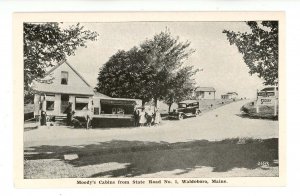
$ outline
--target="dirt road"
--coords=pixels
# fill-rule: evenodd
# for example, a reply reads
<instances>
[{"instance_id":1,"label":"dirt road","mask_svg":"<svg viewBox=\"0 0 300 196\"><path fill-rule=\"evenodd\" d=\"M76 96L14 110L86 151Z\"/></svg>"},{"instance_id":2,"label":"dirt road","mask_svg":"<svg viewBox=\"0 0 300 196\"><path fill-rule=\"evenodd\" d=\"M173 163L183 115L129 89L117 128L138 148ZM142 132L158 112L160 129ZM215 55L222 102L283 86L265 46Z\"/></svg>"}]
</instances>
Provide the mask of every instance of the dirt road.
<instances>
[{"instance_id":1,"label":"dirt road","mask_svg":"<svg viewBox=\"0 0 300 196\"><path fill-rule=\"evenodd\" d=\"M172 120L165 120L160 126L154 127L120 128L90 129L91 130L79 129L73 129L66 127L42 127L38 129L24 132L24 147L30 147L44 145L68 146L77 145L84 145L115 140L138 141L165 142L171 143L178 142L184 142L196 140L204 140L214 141L229 138L246 137L266 139L267 138L278 138L278 121L244 118L240 116L240 109L242 105L249 101L245 100L245 101L234 102L203 114L203 115L186 119L180 121Z\"/></svg>"},{"instance_id":2,"label":"dirt road","mask_svg":"<svg viewBox=\"0 0 300 196\"><path fill-rule=\"evenodd\" d=\"M119 128L103 129L73 129L66 127L46 127L24 132L25 155L24 170L24 178L49 178L94 177L188 177L223 177L246 176L278 176L278 121L242 118L239 109L247 101L241 101L229 104L203 114L201 116L185 119L181 121L167 120L157 127ZM66 155L75 159L66 161ZM262 166L258 163L268 163Z\"/></svg>"}]
</instances>

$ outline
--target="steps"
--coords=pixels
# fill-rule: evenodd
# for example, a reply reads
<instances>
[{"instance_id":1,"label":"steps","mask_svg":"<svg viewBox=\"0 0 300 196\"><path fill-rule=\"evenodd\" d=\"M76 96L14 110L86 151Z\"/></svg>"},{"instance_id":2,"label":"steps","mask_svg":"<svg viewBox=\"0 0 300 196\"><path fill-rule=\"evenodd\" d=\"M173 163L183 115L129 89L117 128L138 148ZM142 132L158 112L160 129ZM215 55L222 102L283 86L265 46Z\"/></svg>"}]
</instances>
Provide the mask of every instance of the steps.
<instances>
[{"instance_id":1,"label":"steps","mask_svg":"<svg viewBox=\"0 0 300 196\"><path fill-rule=\"evenodd\" d=\"M54 119L55 117L54 125L66 125L67 121L67 117L65 116L55 116Z\"/></svg>"}]
</instances>

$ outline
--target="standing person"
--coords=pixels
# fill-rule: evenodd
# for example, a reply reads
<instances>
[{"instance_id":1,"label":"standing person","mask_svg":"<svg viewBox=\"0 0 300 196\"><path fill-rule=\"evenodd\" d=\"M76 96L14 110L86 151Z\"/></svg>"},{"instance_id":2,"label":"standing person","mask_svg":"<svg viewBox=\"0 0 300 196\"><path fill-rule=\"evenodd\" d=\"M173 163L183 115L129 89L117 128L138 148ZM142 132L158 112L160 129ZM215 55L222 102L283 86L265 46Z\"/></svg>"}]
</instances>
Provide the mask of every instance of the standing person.
<instances>
[{"instance_id":1,"label":"standing person","mask_svg":"<svg viewBox=\"0 0 300 196\"><path fill-rule=\"evenodd\" d=\"M71 125L72 117L72 104L70 101L66 110L67 116L67 126L70 126Z\"/></svg>"},{"instance_id":2,"label":"standing person","mask_svg":"<svg viewBox=\"0 0 300 196\"><path fill-rule=\"evenodd\" d=\"M149 107L147 113L146 111L146 116L147 126L149 126L150 127L154 121L153 115L153 111L151 111L151 107Z\"/></svg>"},{"instance_id":3,"label":"standing person","mask_svg":"<svg viewBox=\"0 0 300 196\"><path fill-rule=\"evenodd\" d=\"M147 121L146 120L146 115L145 108L143 107L141 112L139 112L139 124L140 126L144 126Z\"/></svg>"},{"instance_id":4,"label":"standing person","mask_svg":"<svg viewBox=\"0 0 300 196\"><path fill-rule=\"evenodd\" d=\"M89 129L90 125L90 123L91 119L89 114L87 114L86 117L86 129Z\"/></svg>"},{"instance_id":5,"label":"standing person","mask_svg":"<svg viewBox=\"0 0 300 196\"><path fill-rule=\"evenodd\" d=\"M137 126L135 127L139 126L139 113L140 113L138 108L135 108L134 115L134 126Z\"/></svg>"},{"instance_id":6,"label":"standing person","mask_svg":"<svg viewBox=\"0 0 300 196\"><path fill-rule=\"evenodd\" d=\"M161 120L161 115L158 109L156 109L154 115L154 125L156 125L160 124Z\"/></svg>"},{"instance_id":7,"label":"standing person","mask_svg":"<svg viewBox=\"0 0 300 196\"><path fill-rule=\"evenodd\" d=\"M47 121L47 117L46 119L47 116L45 111L41 111L41 126L45 126Z\"/></svg>"},{"instance_id":8,"label":"standing person","mask_svg":"<svg viewBox=\"0 0 300 196\"><path fill-rule=\"evenodd\" d=\"M85 117L86 123L86 129L89 129L91 122L92 118L92 114L90 110L88 109L86 109L86 113Z\"/></svg>"}]
</instances>

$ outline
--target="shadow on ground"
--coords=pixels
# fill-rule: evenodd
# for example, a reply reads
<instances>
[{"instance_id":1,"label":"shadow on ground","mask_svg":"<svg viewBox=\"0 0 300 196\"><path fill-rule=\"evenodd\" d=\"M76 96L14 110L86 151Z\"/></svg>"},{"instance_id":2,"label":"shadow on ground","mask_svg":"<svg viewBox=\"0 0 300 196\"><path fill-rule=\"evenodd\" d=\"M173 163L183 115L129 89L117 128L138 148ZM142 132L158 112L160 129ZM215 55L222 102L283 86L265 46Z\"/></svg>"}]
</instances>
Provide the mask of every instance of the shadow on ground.
<instances>
[{"instance_id":1,"label":"shadow on ground","mask_svg":"<svg viewBox=\"0 0 300 196\"><path fill-rule=\"evenodd\" d=\"M253 119L260 119L265 120L278 121L278 116L266 115L268 116L260 116L252 115L244 113L245 114L236 114L236 116L238 116L242 118Z\"/></svg>"},{"instance_id":2,"label":"shadow on ground","mask_svg":"<svg viewBox=\"0 0 300 196\"><path fill-rule=\"evenodd\" d=\"M243 168L254 169L258 167L257 163L261 161L266 161L270 163L270 166L278 166L274 161L278 159L278 139L268 139L264 140L248 139L242 139L235 138L221 141L211 142L204 140L200 140L188 142L170 143L162 142L124 141L115 140L97 144L82 146L41 146L25 150L25 160L50 159L59 159L68 163L75 167L78 167L112 162L123 163L129 163L126 168L93 174L91 177L99 177L108 175L113 177L128 176L136 176L164 171L171 171L177 169L183 170L177 174L187 173L199 167L203 166L214 167L213 172L225 172L235 168ZM79 159L71 160L64 160L65 154L77 154Z\"/></svg>"}]
</instances>

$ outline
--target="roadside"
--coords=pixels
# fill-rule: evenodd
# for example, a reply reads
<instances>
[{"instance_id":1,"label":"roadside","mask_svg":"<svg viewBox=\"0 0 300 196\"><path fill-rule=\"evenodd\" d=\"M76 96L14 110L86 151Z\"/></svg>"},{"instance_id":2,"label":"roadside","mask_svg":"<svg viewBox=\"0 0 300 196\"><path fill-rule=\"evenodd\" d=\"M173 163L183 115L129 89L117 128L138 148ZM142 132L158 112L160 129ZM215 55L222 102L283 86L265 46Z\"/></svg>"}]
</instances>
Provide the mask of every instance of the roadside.
<instances>
[{"instance_id":1,"label":"roadside","mask_svg":"<svg viewBox=\"0 0 300 196\"><path fill-rule=\"evenodd\" d=\"M231 99L208 99L204 100L199 100L199 108L201 112L202 113L206 113L204 112L210 111L217 108L233 102L235 102ZM169 113L167 104L161 103L160 104L160 112L162 116L164 119L168 119L168 113ZM177 108L179 106L175 103L173 103L170 110L171 111ZM240 99L236 100L234 101L240 101Z\"/></svg>"},{"instance_id":2,"label":"roadside","mask_svg":"<svg viewBox=\"0 0 300 196\"><path fill-rule=\"evenodd\" d=\"M199 100L199 108L202 114L204 113L220 107L231 103L234 101L230 99L225 100L219 99L212 100L214 99L210 100ZM24 122L24 131L28 131L33 130L39 128L39 126L38 122L34 119L33 118L33 105L31 104L27 104L29 105L25 106L26 110L25 111L27 112L23 115L25 115L27 119L32 119ZM163 120L168 120L168 105L160 101L159 106L160 104L159 109ZM179 106L175 103L173 105L172 103L171 112L174 108L175 109ZM241 101L239 100L241 99L237 100L235 101ZM58 124L60 123L55 123Z\"/></svg>"},{"instance_id":3,"label":"roadside","mask_svg":"<svg viewBox=\"0 0 300 196\"><path fill-rule=\"evenodd\" d=\"M241 176L278 176L278 139L254 140L256 139L241 139L235 138L215 142L211 142L204 140L172 143L158 142L122 141L118 140L90 145L80 146L42 146L33 148L25 153L25 178L52 178L93 177L197 177L211 177L216 176L220 177ZM66 160L66 155L75 157L74 159Z\"/></svg>"},{"instance_id":4,"label":"roadside","mask_svg":"<svg viewBox=\"0 0 300 196\"><path fill-rule=\"evenodd\" d=\"M252 118L261 119L278 120L278 116L274 116L274 106L267 106L269 105L261 106L259 108L259 113L257 113L256 106L257 108L256 103L257 105L256 101L252 101L245 104L241 107L241 111L243 112L241 115L241 117ZM279 106L277 104L277 111L279 110Z\"/></svg>"},{"instance_id":5,"label":"roadside","mask_svg":"<svg viewBox=\"0 0 300 196\"><path fill-rule=\"evenodd\" d=\"M144 177L211 177L256 176L278 176L278 121L273 121L258 119L240 118L240 107L249 101L245 100L225 105L205 113L200 116L188 118L180 121L164 121L161 126L145 127L98 129L74 129L62 126L58 127L42 127L24 133L24 171L25 178L98 177L127 177L131 176Z\"/></svg>"},{"instance_id":6,"label":"roadside","mask_svg":"<svg viewBox=\"0 0 300 196\"><path fill-rule=\"evenodd\" d=\"M27 147L43 145L83 145L109 141L117 139L120 140L135 141L149 141L158 142L163 141L171 143L178 142L185 142L193 140L200 140L204 139L209 141L222 140L228 138L234 138L238 137L243 138L248 137L264 139L278 137L278 121L269 121L258 119L249 119L240 117L240 109L248 100L238 101L215 109L204 113L200 116L188 118L181 121L174 120L172 121L164 120L161 125L149 127L134 127L94 129L76 129L64 126L41 127L33 130L24 132L24 146Z\"/></svg>"}]
</instances>

